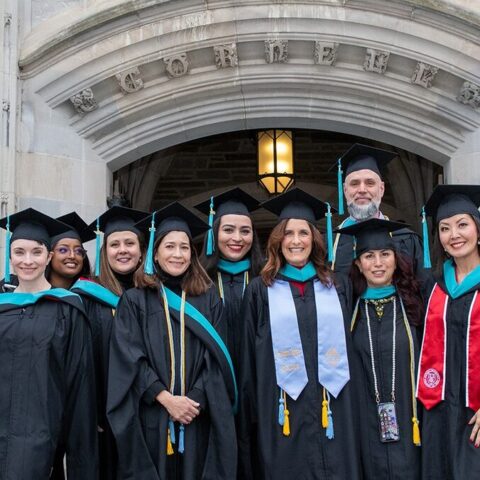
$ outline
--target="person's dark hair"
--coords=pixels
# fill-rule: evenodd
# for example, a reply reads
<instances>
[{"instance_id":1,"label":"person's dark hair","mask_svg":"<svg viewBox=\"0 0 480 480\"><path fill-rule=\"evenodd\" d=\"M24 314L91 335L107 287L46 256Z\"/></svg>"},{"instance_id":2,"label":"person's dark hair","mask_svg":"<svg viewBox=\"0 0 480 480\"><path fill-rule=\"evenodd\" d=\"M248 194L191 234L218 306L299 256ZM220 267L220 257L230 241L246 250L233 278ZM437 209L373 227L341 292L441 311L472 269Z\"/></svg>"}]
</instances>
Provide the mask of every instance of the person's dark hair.
<instances>
[{"instance_id":1,"label":"person's dark hair","mask_svg":"<svg viewBox=\"0 0 480 480\"><path fill-rule=\"evenodd\" d=\"M438 224L436 224L434 229L433 248L432 247L434 264L435 270L438 274L442 274L443 264L450 257L445 251L440 241L439 235ZM476 226L479 237L480 237L480 220L477 218L469 214L467 214L474 222ZM480 245L477 246L478 250L480 255Z\"/></svg>"},{"instance_id":2,"label":"person's dark hair","mask_svg":"<svg viewBox=\"0 0 480 480\"><path fill-rule=\"evenodd\" d=\"M395 256L396 266L393 276L392 284L396 287L403 302L409 322L412 326L420 326L423 322L423 304L420 287L419 283L415 277L412 264L401 254L395 250L393 250ZM354 295L357 299L367 288L367 282L364 276L360 271L355 262L353 262L350 271L350 277L352 281Z\"/></svg>"},{"instance_id":3,"label":"person's dark hair","mask_svg":"<svg viewBox=\"0 0 480 480\"><path fill-rule=\"evenodd\" d=\"M196 296L203 294L210 288L212 282L207 273L200 263L198 255L191 239L189 238L191 253L191 262L183 278L181 288L185 291L187 295ZM161 277L156 273L152 276L144 273L143 269L144 259L134 275L134 285L138 288L145 288L158 289L161 282ZM167 232L157 238L154 245L154 252L156 252L161 242L169 232ZM156 268L159 268L156 263Z\"/></svg>"},{"instance_id":4,"label":"person's dark hair","mask_svg":"<svg viewBox=\"0 0 480 480\"><path fill-rule=\"evenodd\" d=\"M289 219L283 219L275 226L270 234L267 245L267 261L260 273L264 283L268 286L272 285L280 269L286 262L281 250L281 245ZM322 236L318 229L312 223L307 222L313 237L312 249L310 260L314 266L318 277L322 284L329 285L333 282L332 273L326 261L326 250L324 241Z\"/></svg>"},{"instance_id":5,"label":"person's dark hair","mask_svg":"<svg viewBox=\"0 0 480 480\"><path fill-rule=\"evenodd\" d=\"M210 257L206 255L206 246L208 237L208 233L205 234L204 240L200 257L200 262L210 277L215 279L217 271L217 266L218 262L221 257L217 242L220 225L222 217L215 219L213 226L213 231L215 242L215 248L213 253ZM263 256L261 250L257 232L252 221L253 235L253 239L251 248L247 255L250 259L251 263L251 268L252 278L259 274L264 262Z\"/></svg>"},{"instance_id":6,"label":"person's dark hair","mask_svg":"<svg viewBox=\"0 0 480 480\"><path fill-rule=\"evenodd\" d=\"M100 275L94 279L95 281L115 294L119 296L123 295L123 289L115 273L112 269L108 262L107 251L106 245L108 237L105 237L100 252ZM137 237L139 241L141 257L141 260L135 271L135 273L141 269L143 272L143 265L146 254L146 244L143 235L139 234Z\"/></svg>"}]
</instances>

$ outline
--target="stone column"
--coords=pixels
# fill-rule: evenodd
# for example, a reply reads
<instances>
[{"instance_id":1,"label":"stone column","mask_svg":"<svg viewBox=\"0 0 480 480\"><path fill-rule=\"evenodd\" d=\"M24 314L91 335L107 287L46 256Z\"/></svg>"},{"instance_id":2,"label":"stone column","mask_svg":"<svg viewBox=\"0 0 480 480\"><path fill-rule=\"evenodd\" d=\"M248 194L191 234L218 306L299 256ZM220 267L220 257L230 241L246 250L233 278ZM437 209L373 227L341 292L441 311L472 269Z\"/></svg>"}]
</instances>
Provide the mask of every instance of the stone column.
<instances>
[{"instance_id":1,"label":"stone column","mask_svg":"<svg viewBox=\"0 0 480 480\"><path fill-rule=\"evenodd\" d=\"M465 137L465 141L451 157L444 168L445 176L445 183L452 184L475 184L480 185L480 129L475 130L477 131L472 132Z\"/></svg>"}]
</instances>

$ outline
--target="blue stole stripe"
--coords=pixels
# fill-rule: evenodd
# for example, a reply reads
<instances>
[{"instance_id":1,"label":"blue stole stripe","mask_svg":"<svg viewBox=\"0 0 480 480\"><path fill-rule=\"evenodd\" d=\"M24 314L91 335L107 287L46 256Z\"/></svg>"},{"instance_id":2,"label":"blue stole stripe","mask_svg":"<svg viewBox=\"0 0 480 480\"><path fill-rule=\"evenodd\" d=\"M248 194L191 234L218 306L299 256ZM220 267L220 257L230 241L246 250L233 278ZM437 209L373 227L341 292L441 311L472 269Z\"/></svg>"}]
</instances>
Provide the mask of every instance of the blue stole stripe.
<instances>
[{"instance_id":1,"label":"blue stole stripe","mask_svg":"<svg viewBox=\"0 0 480 480\"><path fill-rule=\"evenodd\" d=\"M251 267L251 262L249 258L236 262L232 262L224 259L219 259L217 263L217 268L222 271L229 274L234 275L248 271Z\"/></svg>"},{"instance_id":2,"label":"blue stole stripe","mask_svg":"<svg viewBox=\"0 0 480 480\"><path fill-rule=\"evenodd\" d=\"M46 290L33 293L28 293L18 292L20 293L10 292L4 293L0 295L0 305L9 305L21 307L34 304L41 299L47 297L54 297L60 299L73 298L78 299L81 303L81 297L77 294L62 288L53 288L55 289Z\"/></svg>"},{"instance_id":3,"label":"blue stole stripe","mask_svg":"<svg viewBox=\"0 0 480 480\"><path fill-rule=\"evenodd\" d=\"M443 268L444 280L448 293L451 298L455 299L463 295L472 289L480 285L480 265L471 271L463 280L460 284L456 282L455 268L452 258L444 262Z\"/></svg>"},{"instance_id":4,"label":"blue stole stripe","mask_svg":"<svg viewBox=\"0 0 480 480\"><path fill-rule=\"evenodd\" d=\"M73 291L77 290L85 294L101 301L107 305L113 308L117 308L120 297L115 294L101 285L91 281L85 280L77 280L71 288Z\"/></svg>"},{"instance_id":5,"label":"blue stole stripe","mask_svg":"<svg viewBox=\"0 0 480 480\"><path fill-rule=\"evenodd\" d=\"M220 348L228 364L232 379L234 390L234 404L233 409L236 413L238 405L238 392L234 369L231 357L225 344L218 333L213 326L202 313L197 310L193 305L188 302L185 302L185 313L194 320L207 332L209 336ZM180 312L181 306L181 297L165 286L164 285L164 290L167 298L168 306L179 312Z\"/></svg>"},{"instance_id":6,"label":"blue stole stripe","mask_svg":"<svg viewBox=\"0 0 480 480\"><path fill-rule=\"evenodd\" d=\"M304 283L308 281L317 276L317 273L314 266L312 262L308 262L303 268L299 269L287 263L278 272L288 279L291 280Z\"/></svg>"},{"instance_id":7,"label":"blue stole stripe","mask_svg":"<svg viewBox=\"0 0 480 480\"><path fill-rule=\"evenodd\" d=\"M392 296L396 293L396 288L392 284L387 286L379 287L369 287L362 293L361 298L368 300L372 299L375 300L384 298Z\"/></svg>"}]
</instances>

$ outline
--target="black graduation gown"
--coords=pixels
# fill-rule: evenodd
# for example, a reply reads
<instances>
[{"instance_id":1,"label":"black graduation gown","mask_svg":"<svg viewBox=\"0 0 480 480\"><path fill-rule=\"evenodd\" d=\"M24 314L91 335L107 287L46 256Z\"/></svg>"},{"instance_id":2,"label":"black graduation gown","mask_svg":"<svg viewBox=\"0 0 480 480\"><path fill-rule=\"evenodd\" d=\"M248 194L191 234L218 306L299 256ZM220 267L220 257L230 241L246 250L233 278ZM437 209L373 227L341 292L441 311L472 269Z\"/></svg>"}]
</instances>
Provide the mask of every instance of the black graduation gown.
<instances>
[{"instance_id":1,"label":"black graduation gown","mask_svg":"<svg viewBox=\"0 0 480 480\"><path fill-rule=\"evenodd\" d=\"M414 445L412 439L412 391L410 369L410 348L399 300L397 296L396 330L396 410L399 427L400 442L382 443L379 438L379 426L373 376L365 307L365 302L361 299L355 326L352 335L354 359L351 364L352 382L355 393L360 431L360 448L363 472L366 479L385 480L420 480L421 460L421 448ZM377 379L381 402L391 402L392 372L393 304L392 302L385 304L383 317L378 318L373 305L368 305ZM418 364L419 347L418 334L415 327L411 327L416 365Z\"/></svg>"},{"instance_id":2,"label":"black graduation gown","mask_svg":"<svg viewBox=\"0 0 480 480\"><path fill-rule=\"evenodd\" d=\"M391 233L392 234L397 251L403 254L406 258L412 262L413 270L418 279L423 279L423 248L420 237L410 229L404 228ZM334 268L335 272L349 273L352 265L353 255L353 238L351 235L339 235L338 245L336 250ZM337 240L335 235L334 240Z\"/></svg>"},{"instance_id":3,"label":"black graduation gown","mask_svg":"<svg viewBox=\"0 0 480 480\"><path fill-rule=\"evenodd\" d=\"M90 331L79 298L68 297L62 300L40 299L34 304L23 307L0 305L0 422L0 479L5 480L37 480L48 479L52 470L57 443L61 437L65 441L68 478L81 480L97 478L97 425L95 403L95 384Z\"/></svg>"},{"instance_id":4,"label":"black graduation gown","mask_svg":"<svg viewBox=\"0 0 480 480\"><path fill-rule=\"evenodd\" d=\"M236 470L236 440L232 405L222 373L214 355L191 329L193 320L187 315L185 332L186 350L186 395L201 404L201 414L185 427L185 450L183 455L177 451L179 435L177 423L175 427L177 443L174 447L175 455L167 456L168 411L155 400L158 394L169 387L170 377L170 350L162 298L155 289L131 289L123 295L118 306L112 336L110 355L107 413L116 440L119 457L118 479L155 480L234 479ZM216 328L221 320L222 304L213 287L209 291L197 297L187 297L187 301L201 311ZM176 378L180 379L180 354L179 343L180 335L179 312L170 309L175 347ZM177 379L174 394L180 394L180 383Z\"/></svg>"},{"instance_id":5,"label":"black graduation gown","mask_svg":"<svg viewBox=\"0 0 480 480\"><path fill-rule=\"evenodd\" d=\"M116 476L117 457L114 437L106 417L107 386L109 351L110 338L114 319L114 309L99 299L90 295L83 291L73 288L72 291L80 295L84 304L87 317L91 326L95 372L97 399L98 436L99 458L99 477L103 480L114 480Z\"/></svg>"},{"instance_id":6,"label":"black graduation gown","mask_svg":"<svg viewBox=\"0 0 480 480\"><path fill-rule=\"evenodd\" d=\"M333 413L335 439L329 440L322 425L321 415L323 387L318 383L316 308L312 281L307 282L304 298L295 287L291 286L299 327L309 382L296 401L287 396L287 404L290 414L290 437L284 436L278 421L278 407L279 387L277 386L270 325L267 288L261 278L257 276L246 289L242 311L244 327L240 366L239 446L239 479L284 480L346 480L360 479L360 469L355 430L351 381L346 384L337 399L331 396L331 409ZM351 318L350 291L345 281L337 287L346 325ZM346 327L347 350L352 349Z\"/></svg>"},{"instance_id":7,"label":"black graduation gown","mask_svg":"<svg viewBox=\"0 0 480 480\"><path fill-rule=\"evenodd\" d=\"M236 372L238 372L238 361L240 354L240 340L242 335L243 323L240 315L244 290L244 272L234 275L225 272L221 272L224 296L223 322L221 335L225 338L226 344L232 358L233 364ZM216 276L214 280L218 288L218 279Z\"/></svg>"},{"instance_id":8,"label":"black graduation gown","mask_svg":"<svg viewBox=\"0 0 480 480\"><path fill-rule=\"evenodd\" d=\"M427 480L460 480L480 478L480 449L475 448L469 439L473 427L467 424L475 412L469 408L465 406L466 338L468 313L476 290L480 289L480 284L457 299L448 298L446 324L447 332L445 392L445 400L441 402L430 410L424 409L422 426L422 479ZM439 285L447 293L443 280L439 279Z\"/></svg>"}]
</instances>

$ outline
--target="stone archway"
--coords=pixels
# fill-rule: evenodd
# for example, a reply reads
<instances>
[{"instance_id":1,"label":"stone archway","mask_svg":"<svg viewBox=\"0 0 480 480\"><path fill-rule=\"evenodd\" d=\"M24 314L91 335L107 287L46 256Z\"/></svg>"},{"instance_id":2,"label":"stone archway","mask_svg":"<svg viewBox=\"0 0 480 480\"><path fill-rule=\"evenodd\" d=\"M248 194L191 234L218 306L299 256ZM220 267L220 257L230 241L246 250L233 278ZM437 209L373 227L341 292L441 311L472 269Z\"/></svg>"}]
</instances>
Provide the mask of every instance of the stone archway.
<instances>
[{"instance_id":1,"label":"stone archway","mask_svg":"<svg viewBox=\"0 0 480 480\"><path fill-rule=\"evenodd\" d=\"M322 2L288 0L277 2L237 0L199 1L110 0L73 8L37 28L24 40L19 61L26 107L33 105L33 113L24 116L23 131L32 138L34 154L27 148L18 159L17 172L33 171L44 185L65 184L61 199L54 197L52 203L67 202L92 215L105 207L102 201L110 191L111 172L139 158L192 139L225 132L272 127L302 128L346 133L392 145L445 166L447 181L480 181L478 136L480 123L479 15L455 1L431 2L403 0L386 1L330 0ZM58 136L48 150L36 149L35 140L41 144L48 127L48 136ZM36 197L19 185L17 196L28 200Z\"/></svg>"}]
</instances>

